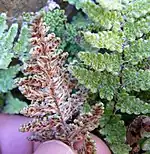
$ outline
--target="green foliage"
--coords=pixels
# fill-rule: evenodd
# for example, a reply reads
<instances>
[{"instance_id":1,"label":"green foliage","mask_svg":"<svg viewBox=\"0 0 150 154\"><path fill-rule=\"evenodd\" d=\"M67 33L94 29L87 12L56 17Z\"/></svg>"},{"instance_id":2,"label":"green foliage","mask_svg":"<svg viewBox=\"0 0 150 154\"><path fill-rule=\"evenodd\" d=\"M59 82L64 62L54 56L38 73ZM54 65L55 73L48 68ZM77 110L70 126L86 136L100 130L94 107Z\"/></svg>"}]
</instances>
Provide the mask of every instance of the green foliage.
<instances>
[{"instance_id":1,"label":"green foliage","mask_svg":"<svg viewBox=\"0 0 150 154\"><path fill-rule=\"evenodd\" d=\"M11 93L8 93L6 97L6 104L3 111L4 113L15 114L19 114L21 109L25 108L23 107L27 107L27 106L26 102L21 101L17 98L14 98Z\"/></svg>"},{"instance_id":2,"label":"green foliage","mask_svg":"<svg viewBox=\"0 0 150 154\"><path fill-rule=\"evenodd\" d=\"M3 14L0 14L0 58L0 94L1 96L0 101L1 103L0 108L2 108L2 107L7 101L5 103L5 96L4 94L8 93L15 88L16 88L15 81L16 76L19 72L21 67L20 67L19 63L17 66L16 64L18 63L18 59L22 61L23 61L27 58L28 50L28 38L29 40L28 31L28 26L26 25L22 25L22 27L20 29L17 23L13 23L8 29L7 22L6 24L7 17L5 13L1 13ZM9 96L8 103L4 108L8 114L9 113L18 113L19 109L20 107L21 109L21 105L17 99L10 99L10 97ZM11 101L13 101L13 105L12 106ZM17 108L18 106L18 110L16 110ZM14 112L13 110L14 108Z\"/></svg>"},{"instance_id":3,"label":"green foliage","mask_svg":"<svg viewBox=\"0 0 150 154\"><path fill-rule=\"evenodd\" d=\"M13 43L14 39L16 36L18 28L18 25L17 24L13 24L8 31L9 32L3 32L3 34L1 34L0 39L0 56L1 54L0 59L0 69L7 69L8 65L10 64L11 60L14 55L12 51L11 50L13 46ZM4 27L6 27L5 25Z\"/></svg>"},{"instance_id":4,"label":"green foliage","mask_svg":"<svg viewBox=\"0 0 150 154\"><path fill-rule=\"evenodd\" d=\"M150 19L150 15L148 15L144 18L142 18L136 21L130 21L125 23L124 29L127 41L128 40L133 41L137 38L140 38L144 35L149 33L150 31L150 25L149 27Z\"/></svg>"},{"instance_id":5,"label":"green foliage","mask_svg":"<svg viewBox=\"0 0 150 154\"><path fill-rule=\"evenodd\" d=\"M131 63L136 65L137 64L142 61L142 60L147 58L150 57L150 51L149 53L150 45L150 39L146 40L144 39L140 39L136 41L129 43L131 44L127 46L124 51L125 55L125 60L131 62Z\"/></svg>"},{"instance_id":6,"label":"green foliage","mask_svg":"<svg viewBox=\"0 0 150 154\"><path fill-rule=\"evenodd\" d=\"M100 121L100 133L104 135L105 139L109 144L114 154L128 154L130 150L129 146L125 144L126 128L125 124L130 123L123 117L133 117L142 114L150 114L150 106L148 96L147 96L150 90L150 70L149 72L150 65L149 60L150 54L150 24L149 26L150 20L149 16L150 14L150 1L148 0L121 1L117 0L112 1L96 0L97 4L89 0L83 4L82 9L94 23L93 29L83 32L85 41L93 47L99 49L95 52L79 52L79 58L82 64L75 66L71 66L71 70L76 78L94 93L99 93L99 98L105 105L106 103L105 113Z\"/></svg>"},{"instance_id":7,"label":"green foliage","mask_svg":"<svg viewBox=\"0 0 150 154\"><path fill-rule=\"evenodd\" d=\"M123 78L122 76L123 82L123 86L126 90L127 91L129 92L133 90L139 92L141 91L139 90L141 90L145 91L150 89L150 70L143 70L141 69L137 71L138 70L132 69L124 69L123 72Z\"/></svg>"},{"instance_id":8,"label":"green foliage","mask_svg":"<svg viewBox=\"0 0 150 154\"><path fill-rule=\"evenodd\" d=\"M27 25L23 25L21 29L21 30L18 40L14 45L13 50L16 56L22 61L24 61L24 60L26 56L27 54L28 56L28 50L29 38L29 34L28 34L29 32L28 27Z\"/></svg>"},{"instance_id":9,"label":"green foliage","mask_svg":"<svg viewBox=\"0 0 150 154\"><path fill-rule=\"evenodd\" d=\"M107 140L111 149L115 154L119 154L123 153L124 154L128 154L130 149L128 145L125 144L126 129L124 125L124 121L119 118L122 116L118 115L115 115L113 112L115 103L113 102L109 102L106 107L104 113L104 114L100 120L100 124L101 128L100 133L105 136L105 140Z\"/></svg>"},{"instance_id":10,"label":"green foliage","mask_svg":"<svg viewBox=\"0 0 150 154\"><path fill-rule=\"evenodd\" d=\"M106 140L108 141L110 146L112 150L115 154L121 154L121 153L125 154L129 154L129 150L130 150L129 146L125 144L126 129L124 125L124 123L120 118L118 115L114 115L114 117L113 115L109 121L109 123L104 126L106 127L103 127L100 131L101 134L106 135L105 141Z\"/></svg>"},{"instance_id":11,"label":"green foliage","mask_svg":"<svg viewBox=\"0 0 150 154\"><path fill-rule=\"evenodd\" d=\"M95 22L97 24L101 24L99 25L105 29L109 29L113 27L111 26L116 26L118 30L117 24L118 26L119 22L120 21L122 20L120 12L115 11L115 10L110 11L104 10L106 9L99 5L96 5L94 2L88 1L82 4L83 13L84 11L87 15L88 13L89 18Z\"/></svg>"},{"instance_id":12,"label":"green foliage","mask_svg":"<svg viewBox=\"0 0 150 154\"><path fill-rule=\"evenodd\" d=\"M64 30L65 26L64 28L64 25L67 20L67 16L63 13L65 13L64 10L56 9L55 10L46 12L44 16L44 20L46 23L50 28L50 32L55 32L57 36L58 35L61 35L62 32L60 31Z\"/></svg>"},{"instance_id":13,"label":"green foliage","mask_svg":"<svg viewBox=\"0 0 150 154\"><path fill-rule=\"evenodd\" d=\"M129 3L129 4L123 12L126 16L127 20L137 20L138 18L146 16L148 13L149 15L150 9L150 1L148 0L136 0L132 3Z\"/></svg>"},{"instance_id":14,"label":"green foliage","mask_svg":"<svg viewBox=\"0 0 150 154\"><path fill-rule=\"evenodd\" d=\"M6 14L2 13L0 16L0 37L2 35L5 29L7 29L6 18Z\"/></svg>"},{"instance_id":15,"label":"green foliage","mask_svg":"<svg viewBox=\"0 0 150 154\"><path fill-rule=\"evenodd\" d=\"M145 139L147 140L143 143L142 148L144 151L149 151L150 153L150 145L149 147L150 143L150 138L147 138L149 139Z\"/></svg>"},{"instance_id":16,"label":"green foliage","mask_svg":"<svg viewBox=\"0 0 150 154\"><path fill-rule=\"evenodd\" d=\"M61 43L59 48L63 50L68 52L70 57L69 57L70 59L74 58L74 57L78 51L82 50L82 48L80 44L81 37L78 32L78 31L83 29L84 28L83 24L78 25L77 23L78 18L74 18L73 22L74 23L69 23L67 20L67 16L65 14L64 10L56 9L55 10L49 11L44 13L44 20L46 24L46 25L50 27L49 32L50 33L55 33L56 35L57 36L61 38ZM79 19L81 17L80 15ZM73 24L75 23L76 21L76 24Z\"/></svg>"},{"instance_id":17,"label":"green foliage","mask_svg":"<svg viewBox=\"0 0 150 154\"><path fill-rule=\"evenodd\" d=\"M150 104L147 103L143 101L138 98L134 97L136 96L131 96L127 93L125 92L123 92L119 94L118 97L118 102L116 106L116 108L119 110L120 109L122 113L135 114L139 115L139 114L143 113L141 114L146 114L150 112Z\"/></svg>"},{"instance_id":18,"label":"green foliage","mask_svg":"<svg viewBox=\"0 0 150 154\"><path fill-rule=\"evenodd\" d=\"M125 4L128 3L128 0L112 0L114 1L110 0L96 0L96 2L97 2L104 8L110 10L122 10Z\"/></svg>"},{"instance_id":19,"label":"green foliage","mask_svg":"<svg viewBox=\"0 0 150 154\"><path fill-rule=\"evenodd\" d=\"M121 62L121 59L119 54L110 54L106 53L102 54L100 53L96 54L91 52L80 52L79 55L80 59L83 60L85 65L89 65L95 70L100 71L100 72L105 70L114 74L115 75L117 75L121 68L120 66Z\"/></svg>"},{"instance_id":20,"label":"green foliage","mask_svg":"<svg viewBox=\"0 0 150 154\"><path fill-rule=\"evenodd\" d=\"M120 33L116 33L112 31L101 31L103 32L94 33L96 34L89 32L85 32L84 35L85 40L89 43L94 47L99 48L105 48L112 51L118 51L120 54L122 51L122 46L121 46L123 42L122 37L119 35L121 35Z\"/></svg>"},{"instance_id":21,"label":"green foliage","mask_svg":"<svg viewBox=\"0 0 150 154\"><path fill-rule=\"evenodd\" d=\"M0 70L0 92L4 93L8 92L8 91L13 89L14 87L15 89L14 78L15 78L17 73L19 72L20 68L20 66L18 65L10 67L8 69Z\"/></svg>"},{"instance_id":22,"label":"green foliage","mask_svg":"<svg viewBox=\"0 0 150 154\"><path fill-rule=\"evenodd\" d=\"M112 100L114 95L116 92L116 90L119 86L119 79L118 77L107 72L104 72L102 73L98 71L92 71L82 68L78 67L74 67L73 70L73 75L75 75L78 79L80 83L85 85L88 88L94 93L98 91L101 98L104 99Z\"/></svg>"},{"instance_id":23,"label":"green foliage","mask_svg":"<svg viewBox=\"0 0 150 154\"><path fill-rule=\"evenodd\" d=\"M4 14L0 14L0 21L1 21L0 25L1 29L0 42L0 69L7 69L9 65L12 60L12 58L20 56L18 55L27 51L28 39L28 29L26 25L25 25L22 27L20 35L18 41L15 41L15 40L17 36L18 28L18 24L15 23L11 25L11 26L7 31L6 19L6 15ZM14 42L16 42L15 45L14 47Z\"/></svg>"}]
</instances>

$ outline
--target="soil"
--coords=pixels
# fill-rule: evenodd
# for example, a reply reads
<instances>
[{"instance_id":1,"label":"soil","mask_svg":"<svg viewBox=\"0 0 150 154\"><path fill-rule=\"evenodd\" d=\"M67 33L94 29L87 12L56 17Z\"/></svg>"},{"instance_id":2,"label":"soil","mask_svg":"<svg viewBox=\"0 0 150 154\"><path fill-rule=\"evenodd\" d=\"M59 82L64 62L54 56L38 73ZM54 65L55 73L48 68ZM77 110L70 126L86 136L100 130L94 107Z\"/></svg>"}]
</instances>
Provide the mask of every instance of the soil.
<instances>
[{"instance_id":1,"label":"soil","mask_svg":"<svg viewBox=\"0 0 150 154\"><path fill-rule=\"evenodd\" d=\"M20 16L22 13L23 12L36 12L45 6L46 6L47 2L47 0L0 0L0 13L3 12L7 12L7 16L11 18L10 19L14 17L16 18ZM54 0L56 3L60 5L60 8L64 9L68 18L68 20L71 20L72 18L72 16L76 15L77 11L73 5L70 5L62 0ZM10 22L11 24L11 21Z\"/></svg>"},{"instance_id":2,"label":"soil","mask_svg":"<svg viewBox=\"0 0 150 154\"><path fill-rule=\"evenodd\" d=\"M0 0L0 12L7 12L7 15L10 17L15 17L20 15L21 14L23 13L21 12L33 12L38 11L38 10L46 5L47 0Z\"/></svg>"}]
</instances>

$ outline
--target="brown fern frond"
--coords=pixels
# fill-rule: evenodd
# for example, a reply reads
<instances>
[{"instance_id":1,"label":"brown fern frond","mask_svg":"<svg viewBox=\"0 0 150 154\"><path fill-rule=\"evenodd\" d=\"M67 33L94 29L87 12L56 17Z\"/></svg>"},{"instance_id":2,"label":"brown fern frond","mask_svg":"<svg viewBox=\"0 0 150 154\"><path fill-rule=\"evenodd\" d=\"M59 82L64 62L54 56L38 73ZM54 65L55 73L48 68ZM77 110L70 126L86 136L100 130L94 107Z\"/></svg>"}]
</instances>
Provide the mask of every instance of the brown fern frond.
<instances>
[{"instance_id":1,"label":"brown fern frond","mask_svg":"<svg viewBox=\"0 0 150 154\"><path fill-rule=\"evenodd\" d=\"M140 139L142 139L142 134L145 132L150 132L150 117L143 115L136 117L131 123L128 128L127 131L127 136L126 134L127 142L132 148L132 151L129 153L134 154L138 152L139 152L140 148L139 143Z\"/></svg>"},{"instance_id":2,"label":"brown fern frond","mask_svg":"<svg viewBox=\"0 0 150 154\"><path fill-rule=\"evenodd\" d=\"M77 80L74 78L72 76L65 65L65 61L68 53L61 53L57 54L56 51L61 40L53 34L47 34L47 29L43 22L42 17L38 17L33 21L31 29L31 43L33 47L30 52L31 56L29 60L24 64L24 69L23 71L26 76L18 81L19 88L22 93L27 99L31 100L31 104L27 107L22 110L21 113L29 117L33 117L32 121L22 125L19 130L23 132L28 132L28 131L33 133L29 139L36 141L42 141L41 142L49 140L54 139L60 140L67 144L79 152L81 151L86 154L93 154L95 150L94 146L94 142L89 138L89 132L95 129L98 125L99 119L103 113L103 106L100 104L93 106L90 113L83 113L83 105L87 98L88 90L78 84ZM81 148L75 148L75 144L79 141L82 141L82 144Z\"/></svg>"}]
</instances>

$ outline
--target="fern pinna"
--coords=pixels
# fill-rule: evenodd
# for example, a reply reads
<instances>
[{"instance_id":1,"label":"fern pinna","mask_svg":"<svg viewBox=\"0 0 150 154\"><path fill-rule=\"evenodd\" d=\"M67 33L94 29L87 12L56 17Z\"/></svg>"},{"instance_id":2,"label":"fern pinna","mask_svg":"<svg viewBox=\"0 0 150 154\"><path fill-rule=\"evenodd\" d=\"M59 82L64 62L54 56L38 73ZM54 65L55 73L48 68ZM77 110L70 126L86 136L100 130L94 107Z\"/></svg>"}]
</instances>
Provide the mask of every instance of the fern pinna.
<instances>
[{"instance_id":1,"label":"fern pinna","mask_svg":"<svg viewBox=\"0 0 150 154\"><path fill-rule=\"evenodd\" d=\"M19 99L12 97L14 96L10 93L15 87L16 89L15 80L16 76L19 72L21 68L21 66L15 62L18 58L20 61L24 61L27 57L28 41L28 25L24 24L20 29L17 23L14 23L8 27L7 22L7 17L5 13L1 13L0 16L0 111L7 113L15 114L19 113L20 109L27 105L26 102L20 101ZM1 102L5 102L2 105ZM19 36L18 34L19 31Z\"/></svg>"},{"instance_id":2,"label":"fern pinna","mask_svg":"<svg viewBox=\"0 0 150 154\"><path fill-rule=\"evenodd\" d=\"M94 93L99 93L99 96L102 102L106 104L105 112L100 121L101 124L100 133L104 135L105 139L109 144L114 154L129 154L130 148L125 142L129 142L125 140L126 132L126 128L123 120L120 119L125 117L120 115L131 115L150 114L150 107L148 94L150 90L150 71L145 62L149 63L150 51L150 0L133 0L135 1L127 0L126 1L120 0L113 1L101 0L96 0L97 4L90 0L87 0L82 3L82 9L94 23L95 27L99 27L97 31L96 29L89 31L83 32L85 40L93 47L97 49L97 51L80 52L79 57L82 62L82 65L71 67L73 74L77 79ZM133 154L134 150L132 150Z\"/></svg>"},{"instance_id":3,"label":"fern pinna","mask_svg":"<svg viewBox=\"0 0 150 154\"><path fill-rule=\"evenodd\" d=\"M53 139L61 140L62 141L70 146L79 153L86 154L90 154L95 153L95 147L94 143L91 139L89 133L98 126L99 120L103 112L103 107L100 103L93 106L90 112L86 113L83 112L83 106L87 96L87 91L84 87L79 85L76 79L71 76L67 69L67 66L65 66L65 61L68 53L57 53L56 51L61 40L53 34L49 34L46 36L47 29L45 25L41 16L34 18L31 28L31 42L33 46L30 52L31 56L29 60L24 64L24 71L23 71L26 76L18 81L19 88L22 93L27 99L31 100L31 104L27 107L22 110L21 113L34 119L30 122L24 124L20 127L20 131L25 132L30 131L34 134L28 139L41 142ZM76 143L80 140L83 144L80 148L76 148Z\"/></svg>"}]
</instances>

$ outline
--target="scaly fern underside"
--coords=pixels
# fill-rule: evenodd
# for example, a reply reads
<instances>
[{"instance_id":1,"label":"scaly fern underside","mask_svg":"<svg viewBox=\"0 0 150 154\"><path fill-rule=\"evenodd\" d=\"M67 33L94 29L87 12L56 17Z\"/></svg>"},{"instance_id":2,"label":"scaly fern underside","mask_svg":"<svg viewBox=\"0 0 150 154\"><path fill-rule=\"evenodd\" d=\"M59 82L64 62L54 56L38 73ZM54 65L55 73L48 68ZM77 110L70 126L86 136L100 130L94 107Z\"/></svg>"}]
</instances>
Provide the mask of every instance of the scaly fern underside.
<instances>
[{"instance_id":1,"label":"scaly fern underside","mask_svg":"<svg viewBox=\"0 0 150 154\"><path fill-rule=\"evenodd\" d=\"M20 90L24 96L31 100L31 104L20 112L25 115L33 118L33 120L21 126L20 131L25 132L29 131L33 133L29 140L41 141L41 142L49 140L54 139L60 140L67 144L80 153L90 154L95 153L95 147L94 143L89 136L89 132L93 130L97 127L99 123L99 119L103 113L103 109L102 104L97 104L90 109L92 110L88 113L83 113L83 106L87 96L87 91L84 87L79 85L76 79L70 74L65 65L65 61L68 53L57 53L56 51L60 42L59 38L55 37L55 34L49 34L46 36L47 29L45 25L41 16L35 18L32 24L31 31L31 42L33 47L30 52L31 56L29 60L24 64L24 73L26 77L21 79L18 83ZM81 141L82 145L79 149L75 146L78 141Z\"/></svg>"}]
</instances>

